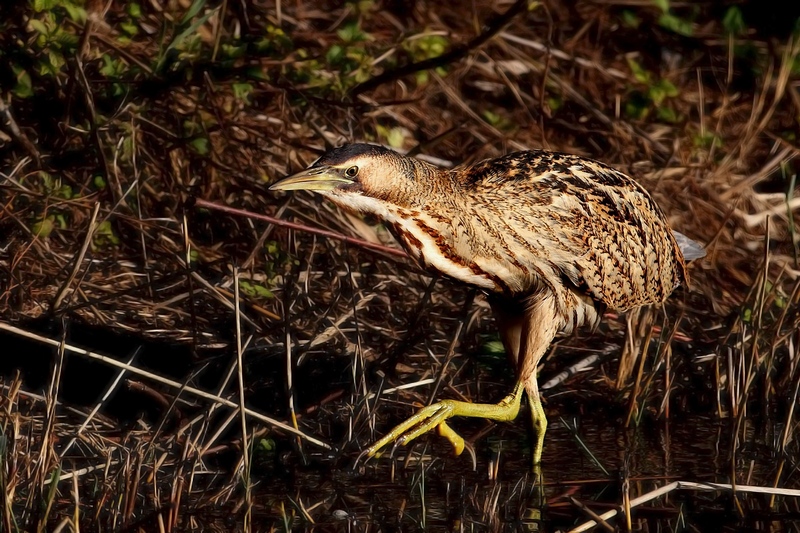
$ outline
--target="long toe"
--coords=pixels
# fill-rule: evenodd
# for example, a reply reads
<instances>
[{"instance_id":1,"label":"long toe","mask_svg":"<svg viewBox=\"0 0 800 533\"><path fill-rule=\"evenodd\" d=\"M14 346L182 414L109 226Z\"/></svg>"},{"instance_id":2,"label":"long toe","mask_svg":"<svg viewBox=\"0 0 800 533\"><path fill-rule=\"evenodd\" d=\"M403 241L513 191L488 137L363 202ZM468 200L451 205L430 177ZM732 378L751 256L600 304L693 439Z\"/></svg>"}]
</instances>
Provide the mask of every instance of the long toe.
<instances>
[{"instance_id":1,"label":"long toe","mask_svg":"<svg viewBox=\"0 0 800 533\"><path fill-rule=\"evenodd\" d=\"M407 444L422 435L437 427L453 414L452 402L448 401L443 401L420 409L417 413L394 428L385 436L376 442L369 448L368 453L370 457L377 455L381 450L392 442L403 445Z\"/></svg>"}]
</instances>

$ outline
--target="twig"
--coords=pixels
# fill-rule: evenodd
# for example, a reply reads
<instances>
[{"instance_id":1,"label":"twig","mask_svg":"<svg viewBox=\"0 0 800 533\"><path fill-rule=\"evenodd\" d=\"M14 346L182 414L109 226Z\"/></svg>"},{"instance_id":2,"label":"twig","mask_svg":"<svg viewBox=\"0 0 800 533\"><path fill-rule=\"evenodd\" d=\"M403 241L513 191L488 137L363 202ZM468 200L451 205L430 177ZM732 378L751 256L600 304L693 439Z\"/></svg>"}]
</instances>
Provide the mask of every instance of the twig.
<instances>
[{"instance_id":1,"label":"twig","mask_svg":"<svg viewBox=\"0 0 800 533\"><path fill-rule=\"evenodd\" d=\"M235 324L237 355L237 371L239 395L239 407L242 435L242 459L243 463L242 478L245 494L245 504L244 531L250 531L252 516L252 490L250 475L251 464L250 459L246 413L245 408L245 390L243 360L244 349L242 340L239 283L239 272L237 267L233 264L234 292L235 316ZM296 428L296 417L292 418Z\"/></svg>"},{"instance_id":2,"label":"twig","mask_svg":"<svg viewBox=\"0 0 800 533\"><path fill-rule=\"evenodd\" d=\"M78 429L72 433L73 435L69 442L59 454L59 458L63 460L71 448L75 443L98 412L103 407L122 379L126 371L125 369L120 369L119 373L107 389L100 400L86 417L84 421ZM142 348L138 347L128 360L127 364L131 365Z\"/></svg>"},{"instance_id":3,"label":"twig","mask_svg":"<svg viewBox=\"0 0 800 533\"><path fill-rule=\"evenodd\" d=\"M237 403L210 393L126 364L110 357L64 343L63 346L65 350L97 360L118 368L123 368L130 372L153 380L163 384L186 392L205 399L214 401L234 409L240 408ZM254 418L301 437L323 448L332 449L330 445L320 440L310 436L284 423L252 410L245 408L245 412ZM0 329L27 338L52 346L59 346L61 342L13 326L4 322L0 322Z\"/></svg>"},{"instance_id":4,"label":"twig","mask_svg":"<svg viewBox=\"0 0 800 533\"><path fill-rule=\"evenodd\" d=\"M793 497L800 497L800 489L780 489L768 487L745 485L736 485L717 483L705 483L685 481L676 481L641 496L630 501L630 508L633 508L676 490L719 491L731 491L735 493L753 493L779 495ZM599 524L594 520L590 520L573 529L568 533L579 533L587 531ZM619 514L620 510L614 509L598 516L602 520L607 520Z\"/></svg>"},{"instance_id":5,"label":"twig","mask_svg":"<svg viewBox=\"0 0 800 533\"><path fill-rule=\"evenodd\" d=\"M53 313L57 311L65 297L67 291L77 275L95 231L97 218L101 204L98 201L95 205L84 242L80 250L75 259L72 271L67 279L59 291L54 301L52 308Z\"/></svg>"},{"instance_id":6,"label":"twig","mask_svg":"<svg viewBox=\"0 0 800 533\"><path fill-rule=\"evenodd\" d=\"M616 530L602 518L584 504L572 496L568 496L568 498L572 504L576 506L580 510L587 515L598 525L604 530L609 531L613 533Z\"/></svg>"},{"instance_id":7,"label":"twig","mask_svg":"<svg viewBox=\"0 0 800 533\"><path fill-rule=\"evenodd\" d=\"M215 210L231 214L253 218L265 221L282 227L319 235L342 241L346 243L358 246L363 248L381 252L404 258L409 256L403 250L347 236L337 233L279 219L266 215L259 214L211 202L201 199L195 199L196 206Z\"/></svg>"},{"instance_id":8,"label":"twig","mask_svg":"<svg viewBox=\"0 0 800 533\"><path fill-rule=\"evenodd\" d=\"M528 0L517 0L506 12L493 20L482 33L466 43L455 47L448 52L438 56L420 61L410 63L384 72L354 87L350 92L352 96L356 96L364 92L372 90L384 84L414 73L425 70L432 69L453 63L463 58L472 51L480 47L503 29L515 17L527 8Z\"/></svg>"},{"instance_id":9,"label":"twig","mask_svg":"<svg viewBox=\"0 0 800 533\"><path fill-rule=\"evenodd\" d=\"M2 97L0 97L0 115L4 116L13 137L28 153L35 160L37 167L41 167L41 156L35 144L22 132L14 118L9 108L6 104Z\"/></svg>"},{"instance_id":10,"label":"twig","mask_svg":"<svg viewBox=\"0 0 800 533\"><path fill-rule=\"evenodd\" d=\"M503 39L522 46L533 49L542 53L548 54L557 59L573 62L579 66L595 70L611 78L627 81L628 77L625 73L617 69L604 66L598 62L580 57L571 55L563 51L542 43L511 34L507 32L502 32L498 36Z\"/></svg>"}]
</instances>

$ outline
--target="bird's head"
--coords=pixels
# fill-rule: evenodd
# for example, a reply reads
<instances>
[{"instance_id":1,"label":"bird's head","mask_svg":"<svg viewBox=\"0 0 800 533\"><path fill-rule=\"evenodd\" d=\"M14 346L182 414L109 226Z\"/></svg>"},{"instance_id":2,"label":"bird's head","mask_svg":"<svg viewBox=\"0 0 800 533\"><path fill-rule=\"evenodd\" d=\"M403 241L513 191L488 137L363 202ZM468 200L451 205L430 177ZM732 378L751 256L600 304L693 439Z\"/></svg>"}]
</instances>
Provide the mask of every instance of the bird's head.
<instances>
[{"instance_id":1,"label":"bird's head","mask_svg":"<svg viewBox=\"0 0 800 533\"><path fill-rule=\"evenodd\" d=\"M416 184L415 168L422 163L381 146L366 144L348 144L326 153L306 170L285 178L272 185L269 190L307 190L319 192L341 206L356 212L382 215L388 204L407 207L417 195L413 194Z\"/></svg>"}]
</instances>

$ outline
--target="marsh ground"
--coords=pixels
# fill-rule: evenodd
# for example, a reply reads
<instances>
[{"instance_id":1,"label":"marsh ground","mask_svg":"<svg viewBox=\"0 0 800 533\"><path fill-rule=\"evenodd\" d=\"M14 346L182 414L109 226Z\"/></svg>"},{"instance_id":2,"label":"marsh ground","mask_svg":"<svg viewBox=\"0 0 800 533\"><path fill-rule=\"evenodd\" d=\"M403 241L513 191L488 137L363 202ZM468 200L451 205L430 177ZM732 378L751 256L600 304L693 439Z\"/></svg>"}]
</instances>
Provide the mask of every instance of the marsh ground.
<instances>
[{"instance_id":1,"label":"marsh ground","mask_svg":"<svg viewBox=\"0 0 800 533\"><path fill-rule=\"evenodd\" d=\"M799 9L771 2L464 2L441 6L432 2L89 2L62 0L5 5L0 16L0 320L2 529L9 531L293 530L324 531L563 531L675 481L745 485L766 493L678 489L632 510L633 530L800 530L797 426L798 356L797 238L794 223L800 105ZM366 445L434 396L496 402L513 384L483 295L420 271L394 250L392 240L376 221L355 219L310 195L274 195L266 184L307 164L329 147L352 140L379 142L447 166L522 149L545 148L594 157L628 172L652 192L676 229L707 245L708 256L691 267L692 283L659 308L605 319L599 330L559 340L542 364L542 384L568 368L579 368L544 391L550 424L541 483L530 474L526 414L513 424L457 423L475 449L475 467L432 436L388 458L356 461ZM295 229L218 208L227 205L301 225ZM311 232L316 227L357 238L348 242ZM626 521L615 516L606 527L626 529Z\"/></svg>"}]
</instances>

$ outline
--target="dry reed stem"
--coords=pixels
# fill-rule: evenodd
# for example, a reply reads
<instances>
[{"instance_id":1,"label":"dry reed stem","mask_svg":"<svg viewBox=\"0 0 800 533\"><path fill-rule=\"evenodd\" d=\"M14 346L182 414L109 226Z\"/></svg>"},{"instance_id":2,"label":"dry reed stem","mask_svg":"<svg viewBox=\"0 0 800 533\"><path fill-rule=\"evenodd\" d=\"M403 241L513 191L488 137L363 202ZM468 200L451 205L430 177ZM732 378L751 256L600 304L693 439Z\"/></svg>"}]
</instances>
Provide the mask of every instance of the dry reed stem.
<instances>
[{"instance_id":1,"label":"dry reed stem","mask_svg":"<svg viewBox=\"0 0 800 533\"><path fill-rule=\"evenodd\" d=\"M186 9L175 4L142 14L143 31L123 43L119 22L130 16L114 2L91 14L88 23L66 22L81 42L46 96L70 112L55 111L53 122L6 88L1 106L4 159L0 171L0 307L3 323L31 334L26 320L52 316L193 347L194 355L242 355L246 366L258 360L238 349L240 341L258 353L286 358L279 372L247 378L255 389L265 378L289 385L287 427L314 435L336 444L343 455L354 453L416 404L425 403L435 392L476 401L503 389L508 372L487 376L485 360L459 356L480 353L494 331L480 296L467 316L465 290L442 281L433 286L373 224L354 221L308 195L290 200L265 193L263 184L308 164L326 148L351 140L375 140L444 166L500 155L514 149L545 147L595 157L631 173L652 192L676 228L710 245L709 259L692 267L693 289L667 303L663 319L685 316L637 354L635 384L620 384L623 399L645 419L711 393L718 421L737 420L730 476L738 483L754 444L786 457L780 469L764 474L762 462L745 473L774 485L793 478L798 380L798 307L794 192L781 180L796 169L798 149L790 137L800 102L792 69L799 52L797 40L726 35L717 17L700 9L692 37L677 38L657 24L657 10L645 2L538 4L482 42L479 26L511 3L415 8L409 16L350 4L326 12L302 2L200 8L196 44L218 62L207 65L187 49L166 71L156 68ZM182 511L207 485L214 487L204 501L226 506L241 496L234 480L210 466L212 454L248 444L228 434L244 401L224 400L241 365L231 363L210 394L128 365L115 368L168 386L172 395L150 389L164 401L162 422L111 436L114 420L103 418L103 400L82 411L64 403L53 385L44 404L13 380L1 423L17 466L3 478L4 511L13 511L21 493L34 507L28 487L48 488L53 469L64 463L62 495L51 526L78 527L91 519L71 500L88 497L92 475L103 476L96 508L115 529L131 522L143 506L158 513L151 525L174 531L186 525ZM586 335L555 347L543 364L542 376L551 376L585 358L585 346L601 345L593 371L569 375L548 396L548 411L596 401L619 406L613 371L621 344L640 345L659 331L649 318L623 336L619 318L609 317L592 340ZM423 81L407 75L349 99L320 92L320 86L355 77L326 63L331 47L347 45L336 33L352 21L372 38L358 44L368 52L369 78L416 61L413 45L437 36L466 55ZM317 398L303 398L300 372L333 356L350 357L348 383ZM269 25L286 32L295 42L277 56L250 52L222 67L226 45ZM675 85L679 94L666 100L678 121L661 121L652 105L645 118L631 115L624 105L663 79ZM733 45L749 43L770 67L761 78L749 79ZM27 10L0 39L8 50L36 37L27 21L40 15ZM499 525L499 487L483 498L476 493L470 498L484 523ZM181 402L190 419L173 421L182 394L209 400L208 417ZM283 508L311 523L316 507L301 493ZM127 79L102 74L104 56L136 67ZM772 409L783 413L773 439L753 430ZM433 471L425 451L405 455L420 477ZM620 22L620 10L633 10L650 31L632 30ZM258 221L210 205L230 205L273 217ZM688 377L716 380L714 391L691 390ZM97 455L93 463L64 464L66 452ZM637 51L631 32L648 35L651 54ZM631 58L651 75L650 87L631 70ZM52 215L56 223L49 235L34 229ZM505 448L489 470L502 477ZM412 517L418 503L404 495L403 511ZM234 294L248 284L271 295ZM124 99L108 96L114 82L124 85ZM245 98L236 95L243 81L254 89ZM241 331L232 336L230 324L238 312ZM36 342L57 347L59 342L38 334ZM206 139L208 151L201 155L193 141ZM309 446L292 449L305 458L314 452ZM279 229L277 220L296 223L294 230ZM227 481L213 486L209 472ZM298 72L321 79L292 78ZM311 226L331 232L311 235Z\"/></svg>"},{"instance_id":2,"label":"dry reed stem","mask_svg":"<svg viewBox=\"0 0 800 533\"><path fill-rule=\"evenodd\" d=\"M71 352L84 356L147 378L168 386L231 408L239 408L236 403L227 399L163 377L126 364L104 355L41 336L0 322L0 329L24 337L49 345L60 347ZM297 436L324 448L330 448L330 446L322 441L304 433L284 423L246 408L246 414Z\"/></svg>"},{"instance_id":3,"label":"dry reed stem","mask_svg":"<svg viewBox=\"0 0 800 533\"><path fill-rule=\"evenodd\" d=\"M655 499L666 495L676 490L711 491L729 491L733 493L743 493L766 494L796 498L800 496L800 490L790 489L779 489L768 487L741 485L735 485L720 483L706 483L686 481L676 481L638 497L630 501L630 508L632 509ZM588 530L598 524L593 520L584 523L575 528L571 529L569 533L580 533ZM615 509L598 516L604 522L622 512Z\"/></svg>"}]
</instances>

